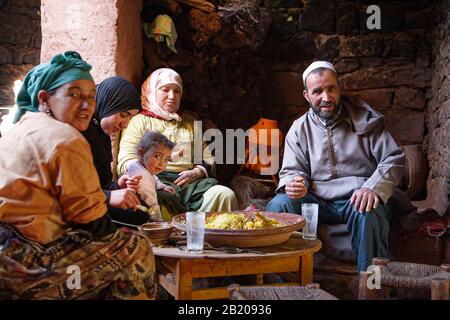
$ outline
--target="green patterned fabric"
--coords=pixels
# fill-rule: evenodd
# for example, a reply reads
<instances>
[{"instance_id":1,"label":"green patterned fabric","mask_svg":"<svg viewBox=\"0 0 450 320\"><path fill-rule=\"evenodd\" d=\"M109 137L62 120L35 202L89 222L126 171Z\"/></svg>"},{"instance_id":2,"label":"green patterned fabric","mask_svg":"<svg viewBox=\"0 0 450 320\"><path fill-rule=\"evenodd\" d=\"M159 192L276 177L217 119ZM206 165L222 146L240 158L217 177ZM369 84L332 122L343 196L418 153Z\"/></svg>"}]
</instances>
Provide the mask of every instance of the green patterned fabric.
<instances>
[{"instance_id":1,"label":"green patterned fabric","mask_svg":"<svg viewBox=\"0 0 450 320\"><path fill-rule=\"evenodd\" d=\"M158 198L158 202L160 206L163 219L169 222L174 215L188 211L197 211L202 205L204 199L203 194L209 189L219 182L213 178L205 178L197 180L182 187L177 186L172 182L178 177L177 173L164 172L157 175L160 181L172 187L177 191L174 195L163 191L157 191Z\"/></svg>"}]
</instances>

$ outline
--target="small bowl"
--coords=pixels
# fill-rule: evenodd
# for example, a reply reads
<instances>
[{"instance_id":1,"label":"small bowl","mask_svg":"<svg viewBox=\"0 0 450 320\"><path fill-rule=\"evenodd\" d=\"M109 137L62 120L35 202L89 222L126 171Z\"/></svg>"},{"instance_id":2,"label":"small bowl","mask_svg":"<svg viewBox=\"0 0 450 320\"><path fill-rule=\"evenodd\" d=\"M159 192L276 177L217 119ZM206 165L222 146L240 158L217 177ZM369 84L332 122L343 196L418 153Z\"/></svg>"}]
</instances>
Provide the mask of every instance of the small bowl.
<instances>
[{"instance_id":1,"label":"small bowl","mask_svg":"<svg viewBox=\"0 0 450 320\"><path fill-rule=\"evenodd\" d=\"M146 236L150 241L154 245L158 245L168 240L170 236L172 231L172 227L170 223L166 222L150 222L144 224L137 227L138 231Z\"/></svg>"}]
</instances>

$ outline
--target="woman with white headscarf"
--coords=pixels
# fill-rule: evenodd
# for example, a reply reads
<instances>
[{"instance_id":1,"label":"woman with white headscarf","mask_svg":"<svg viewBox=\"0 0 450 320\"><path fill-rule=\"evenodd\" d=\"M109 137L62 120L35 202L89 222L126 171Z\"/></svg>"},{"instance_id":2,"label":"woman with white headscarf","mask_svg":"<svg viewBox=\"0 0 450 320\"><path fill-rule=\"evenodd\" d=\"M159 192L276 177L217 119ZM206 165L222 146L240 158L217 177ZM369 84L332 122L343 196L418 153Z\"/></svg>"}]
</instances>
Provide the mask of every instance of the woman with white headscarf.
<instances>
[{"instance_id":1,"label":"woman with white headscarf","mask_svg":"<svg viewBox=\"0 0 450 320\"><path fill-rule=\"evenodd\" d=\"M157 176L161 181L172 186L176 189L176 194L171 194L164 192L158 192L158 198L164 220L170 220L173 215L188 211L228 211L237 209L237 200L232 190L224 186L217 185L217 180L213 178L215 165L215 160L206 143L202 141L202 163L194 163L194 119L185 116L181 117L178 112L183 91L182 78L174 70L167 68L162 68L154 71L143 84L141 93L142 111L132 118L127 128L123 131L118 158L118 175L124 174L127 170L130 163L137 158L136 151L138 143L146 131L157 131L163 134L178 145L178 150L181 150L179 159L173 159L168 164L165 172Z\"/></svg>"}]
</instances>

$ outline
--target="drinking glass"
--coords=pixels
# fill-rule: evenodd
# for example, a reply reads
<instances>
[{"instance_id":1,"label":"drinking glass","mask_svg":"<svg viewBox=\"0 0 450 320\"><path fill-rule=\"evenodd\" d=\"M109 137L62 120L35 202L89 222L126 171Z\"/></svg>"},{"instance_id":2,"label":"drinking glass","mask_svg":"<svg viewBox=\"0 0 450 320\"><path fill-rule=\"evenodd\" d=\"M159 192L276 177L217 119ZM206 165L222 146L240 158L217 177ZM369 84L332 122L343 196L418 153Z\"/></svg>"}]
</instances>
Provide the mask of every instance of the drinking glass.
<instances>
[{"instance_id":1,"label":"drinking glass","mask_svg":"<svg viewBox=\"0 0 450 320\"><path fill-rule=\"evenodd\" d=\"M187 244L187 248L188 252L193 253L202 253L203 251L204 238L205 224L205 212L186 212L186 222Z\"/></svg>"},{"instance_id":2,"label":"drinking glass","mask_svg":"<svg viewBox=\"0 0 450 320\"><path fill-rule=\"evenodd\" d=\"M306 222L305 226L303 229L303 239L308 240L313 240L317 239L317 235L318 213L318 204L314 203L305 203L301 204L301 213L304 218L305 218Z\"/></svg>"}]
</instances>

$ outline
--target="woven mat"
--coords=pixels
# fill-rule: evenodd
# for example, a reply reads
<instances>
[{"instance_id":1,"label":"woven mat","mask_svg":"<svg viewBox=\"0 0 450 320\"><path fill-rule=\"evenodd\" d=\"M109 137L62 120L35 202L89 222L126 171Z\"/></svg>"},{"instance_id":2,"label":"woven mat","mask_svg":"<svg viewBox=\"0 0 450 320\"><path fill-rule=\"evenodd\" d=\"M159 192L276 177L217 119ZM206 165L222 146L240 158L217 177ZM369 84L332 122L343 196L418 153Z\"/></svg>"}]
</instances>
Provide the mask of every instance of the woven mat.
<instances>
[{"instance_id":1,"label":"woven mat","mask_svg":"<svg viewBox=\"0 0 450 320\"><path fill-rule=\"evenodd\" d=\"M337 300L336 297L321 289L312 288L297 286L287 286L283 287L240 287L240 293L250 300Z\"/></svg>"},{"instance_id":2,"label":"woven mat","mask_svg":"<svg viewBox=\"0 0 450 320\"><path fill-rule=\"evenodd\" d=\"M401 262L391 262L385 267L380 265L381 277L381 284L393 287L413 288L422 289L427 289L431 288L431 280L439 278L450 279L450 273L444 271L438 266Z\"/></svg>"}]
</instances>

